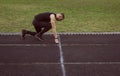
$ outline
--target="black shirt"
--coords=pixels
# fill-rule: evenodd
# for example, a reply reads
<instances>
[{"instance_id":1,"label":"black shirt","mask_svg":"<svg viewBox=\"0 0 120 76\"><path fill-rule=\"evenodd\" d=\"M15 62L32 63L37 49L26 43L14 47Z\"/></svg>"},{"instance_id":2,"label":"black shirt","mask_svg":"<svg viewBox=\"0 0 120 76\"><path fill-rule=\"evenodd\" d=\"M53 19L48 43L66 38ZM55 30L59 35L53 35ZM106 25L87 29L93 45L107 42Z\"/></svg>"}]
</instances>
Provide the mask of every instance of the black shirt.
<instances>
[{"instance_id":1,"label":"black shirt","mask_svg":"<svg viewBox=\"0 0 120 76\"><path fill-rule=\"evenodd\" d=\"M41 13L35 16L35 20L37 20L39 22L50 22L50 15L53 14L56 16L56 14L55 13L45 12L46 13Z\"/></svg>"}]
</instances>

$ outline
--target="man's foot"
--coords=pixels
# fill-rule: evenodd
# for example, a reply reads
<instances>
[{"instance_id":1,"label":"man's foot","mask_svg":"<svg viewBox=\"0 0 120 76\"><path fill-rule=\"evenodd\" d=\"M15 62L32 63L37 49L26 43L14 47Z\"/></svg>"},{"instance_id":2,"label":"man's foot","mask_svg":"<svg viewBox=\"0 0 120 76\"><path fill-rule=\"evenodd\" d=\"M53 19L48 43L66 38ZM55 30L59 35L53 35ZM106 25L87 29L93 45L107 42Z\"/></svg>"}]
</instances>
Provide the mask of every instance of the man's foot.
<instances>
[{"instance_id":1,"label":"man's foot","mask_svg":"<svg viewBox=\"0 0 120 76\"><path fill-rule=\"evenodd\" d=\"M40 34L36 34L35 37L36 38L41 41L45 41L44 40L41 36L38 35Z\"/></svg>"},{"instance_id":2,"label":"man's foot","mask_svg":"<svg viewBox=\"0 0 120 76\"><path fill-rule=\"evenodd\" d=\"M22 34L21 37L23 41L25 38L26 32L27 31L23 29L22 32Z\"/></svg>"}]
</instances>

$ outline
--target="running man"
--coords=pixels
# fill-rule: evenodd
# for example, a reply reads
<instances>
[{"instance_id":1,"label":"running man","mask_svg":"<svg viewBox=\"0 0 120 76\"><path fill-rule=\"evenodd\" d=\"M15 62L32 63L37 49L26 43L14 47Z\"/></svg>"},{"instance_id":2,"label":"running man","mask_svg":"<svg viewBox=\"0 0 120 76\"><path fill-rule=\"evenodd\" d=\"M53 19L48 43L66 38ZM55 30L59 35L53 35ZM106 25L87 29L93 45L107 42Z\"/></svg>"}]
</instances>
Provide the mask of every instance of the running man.
<instances>
[{"instance_id":1,"label":"running man","mask_svg":"<svg viewBox=\"0 0 120 76\"><path fill-rule=\"evenodd\" d=\"M56 21L60 21L64 19L64 14L63 13L59 13L55 14L56 13L44 12L46 13L41 13L35 16L32 23L36 31L36 32L29 31L24 29L22 31L22 39L25 39L25 35L28 34L33 36L39 40L42 41L44 40L42 37L43 34L48 31L52 28L53 35L55 40L55 43L59 43L59 42L56 30L56 24L55 23Z\"/></svg>"}]
</instances>

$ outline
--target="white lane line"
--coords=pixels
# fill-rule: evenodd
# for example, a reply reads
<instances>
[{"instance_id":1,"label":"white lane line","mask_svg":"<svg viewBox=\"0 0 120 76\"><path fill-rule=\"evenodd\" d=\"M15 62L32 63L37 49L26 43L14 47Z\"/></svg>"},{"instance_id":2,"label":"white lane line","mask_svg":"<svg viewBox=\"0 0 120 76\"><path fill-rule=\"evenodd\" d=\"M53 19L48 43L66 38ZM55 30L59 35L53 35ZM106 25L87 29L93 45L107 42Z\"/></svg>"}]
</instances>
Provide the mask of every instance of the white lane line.
<instances>
[{"instance_id":1,"label":"white lane line","mask_svg":"<svg viewBox=\"0 0 120 76\"><path fill-rule=\"evenodd\" d=\"M66 63L63 64L74 65L120 65L120 62L68 62Z\"/></svg>"},{"instance_id":2,"label":"white lane line","mask_svg":"<svg viewBox=\"0 0 120 76\"><path fill-rule=\"evenodd\" d=\"M65 33L61 32L57 34L64 35L102 35L106 34L104 35L109 34L107 35L116 34L120 34L120 32L63 32ZM9 35L20 35L22 34L18 32L14 33L9 33L11 32L7 33L0 32L0 35L6 35L4 36ZM47 32L47 33L44 34L46 35L52 35L52 33L51 32Z\"/></svg>"},{"instance_id":3,"label":"white lane line","mask_svg":"<svg viewBox=\"0 0 120 76\"><path fill-rule=\"evenodd\" d=\"M64 60L62 48L61 42L60 35L58 35L59 41L59 45L60 57L60 62L62 70L63 76L66 76L66 72L64 64Z\"/></svg>"},{"instance_id":4,"label":"white lane line","mask_svg":"<svg viewBox=\"0 0 120 76\"><path fill-rule=\"evenodd\" d=\"M120 44L63 44L60 46L70 46L68 47L75 46L120 46ZM0 44L0 46L44 46L42 47L51 46L59 46L55 44Z\"/></svg>"},{"instance_id":5,"label":"white lane line","mask_svg":"<svg viewBox=\"0 0 120 76\"><path fill-rule=\"evenodd\" d=\"M120 65L120 62L66 62L68 63L64 63L64 65ZM48 65L58 65L62 63L43 63L39 62L27 63L28 62L20 63L6 63L2 62L4 63L0 63L0 67L2 65L14 65L12 66L17 65L45 65L43 64Z\"/></svg>"},{"instance_id":6,"label":"white lane line","mask_svg":"<svg viewBox=\"0 0 120 76\"><path fill-rule=\"evenodd\" d=\"M55 44L0 44L0 46L58 46Z\"/></svg>"},{"instance_id":7,"label":"white lane line","mask_svg":"<svg viewBox=\"0 0 120 76\"><path fill-rule=\"evenodd\" d=\"M46 63L34 62L30 63L24 62L22 63L0 63L0 67L2 65L13 65L11 66L18 65L57 65L61 63Z\"/></svg>"}]
</instances>

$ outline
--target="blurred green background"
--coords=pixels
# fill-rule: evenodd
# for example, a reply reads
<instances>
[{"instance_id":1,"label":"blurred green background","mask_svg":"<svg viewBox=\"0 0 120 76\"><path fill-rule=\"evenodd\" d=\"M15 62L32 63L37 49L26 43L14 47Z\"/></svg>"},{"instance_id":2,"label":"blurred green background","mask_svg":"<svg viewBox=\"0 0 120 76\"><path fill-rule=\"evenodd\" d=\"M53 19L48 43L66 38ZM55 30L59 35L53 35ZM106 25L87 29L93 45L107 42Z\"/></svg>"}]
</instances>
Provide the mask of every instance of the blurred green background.
<instances>
[{"instance_id":1,"label":"blurred green background","mask_svg":"<svg viewBox=\"0 0 120 76\"><path fill-rule=\"evenodd\" d=\"M32 21L35 15L39 13L45 12L64 13L65 15L65 20L58 22L56 22L58 32L120 32L120 0L50 0L18 0L0 0L0 32L20 32L22 28L23 29L27 29L33 31L35 31L33 26L32 25Z\"/></svg>"}]
</instances>

